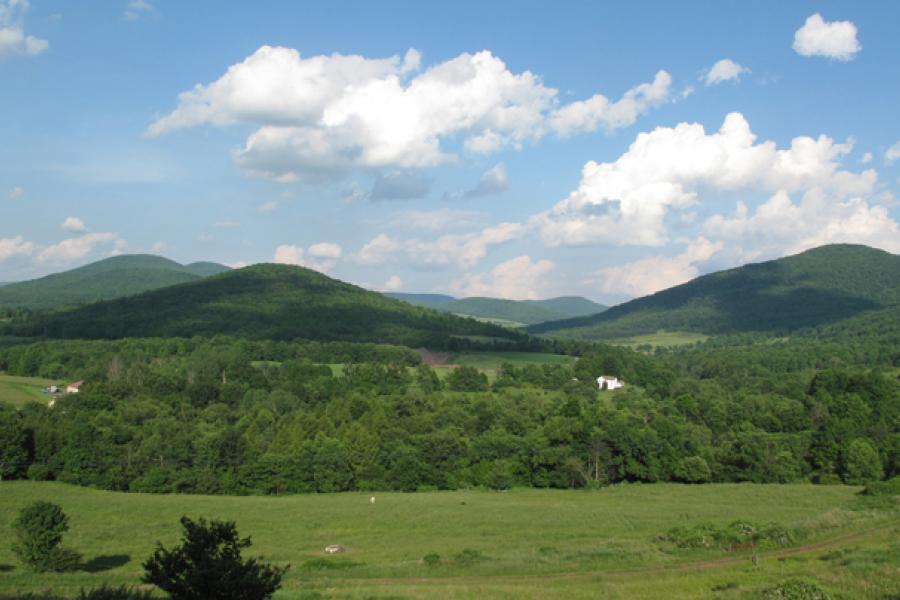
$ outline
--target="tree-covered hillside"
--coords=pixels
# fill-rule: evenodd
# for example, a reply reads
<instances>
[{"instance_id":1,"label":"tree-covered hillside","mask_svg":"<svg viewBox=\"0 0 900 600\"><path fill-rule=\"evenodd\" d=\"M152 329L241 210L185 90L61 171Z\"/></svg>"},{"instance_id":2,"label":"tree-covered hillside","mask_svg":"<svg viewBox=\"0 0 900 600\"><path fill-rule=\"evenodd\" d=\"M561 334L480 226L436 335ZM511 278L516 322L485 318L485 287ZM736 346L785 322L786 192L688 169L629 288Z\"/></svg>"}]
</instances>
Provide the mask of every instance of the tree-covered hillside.
<instances>
[{"instance_id":1,"label":"tree-covered hillside","mask_svg":"<svg viewBox=\"0 0 900 600\"><path fill-rule=\"evenodd\" d=\"M0 307L41 310L86 304L92 302L123 297L162 287L193 281L228 270L225 266L214 263L194 263L186 266L162 257L150 255L123 255L105 259L85 266L34 280L5 285L0 290Z\"/></svg>"},{"instance_id":2,"label":"tree-covered hillside","mask_svg":"<svg viewBox=\"0 0 900 600\"><path fill-rule=\"evenodd\" d=\"M661 330L680 330L714 334L751 331L786 332L836 322L869 310L900 304L900 256L859 245L829 245L810 250L794 256L740 267L699 277L687 283L614 307L603 313L589 317L539 324L528 329L535 334L597 340L651 333Z\"/></svg>"},{"instance_id":3,"label":"tree-covered hillside","mask_svg":"<svg viewBox=\"0 0 900 600\"><path fill-rule=\"evenodd\" d=\"M230 335L252 339L303 339L394 343L412 346L445 347L464 346L471 337L482 342L497 339L511 343L525 341L525 336L500 327L418 307L330 278L313 270L287 265L261 264L220 274L206 279L150 291L136 296L98 303L65 312L37 316L27 322L12 325L15 334L67 338L175 337Z\"/></svg>"},{"instance_id":4,"label":"tree-covered hillside","mask_svg":"<svg viewBox=\"0 0 900 600\"><path fill-rule=\"evenodd\" d=\"M485 319L492 319L506 321L528 325L573 317L595 314L604 311L607 307L581 297L562 297L543 300L512 300L484 297L471 297L459 299L437 294L418 294L390 293L389 296L400 299L413 304L451 313Z\"/></svg>"}]
</instances>

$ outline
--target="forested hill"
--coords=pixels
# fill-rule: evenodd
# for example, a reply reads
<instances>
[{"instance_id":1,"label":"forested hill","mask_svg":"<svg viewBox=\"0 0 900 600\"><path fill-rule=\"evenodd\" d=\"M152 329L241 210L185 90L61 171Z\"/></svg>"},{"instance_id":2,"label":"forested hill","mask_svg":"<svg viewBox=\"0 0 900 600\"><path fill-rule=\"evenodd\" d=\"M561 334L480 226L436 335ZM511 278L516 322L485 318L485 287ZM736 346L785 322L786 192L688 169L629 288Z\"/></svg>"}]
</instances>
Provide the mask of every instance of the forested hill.
<instances>
[{"instance_id":1,"label":"forested hill","mask_svg":"<svg viewBox=\"0 0 900 600\"><path fill-rule=\"evenodd\" d=\"M843 244L822 246L790 257L744 266L699 277L685 284L625 303L595 316L539 324L529 328L530 333L590 340L597 340L651 333L661 330L693 331L710 334L756 331L785 332L837 322L868 310L900 304L900 256L865 246Z\"/></svg>"},{"instance_id":2,"label":"forested hill","mask_svg":"<svg viewBox=\"0 0 900 600\"><path fill-rule=\"evenodd\" d=\"M31 321L15 326L15 333L36 336L67 338L181 337L227 335L252 339L289 340L293 339L330 340L392 343L410 346L447 347L466 344L466 340L475 337L480 341L498 338L510 342L526 340L526 336L504 328L414 306L331 278L312 270L289 265L261 264L223 273L203 280L154 290L135 296L97 303L68 311L34 317Z\"/></svg>"},{"instance_id":3,"label":"forested hill","mask_svg":"<svg viewBox=\"0 0 900 600\"><path fill-rule=\"evenodd\" d=\"M204 262L182 265L174 261L154 255L122 255L109 258L75 269L29 281L5 285L0 290L0 307L28 308L41 310L80 305L101 300L107 300L131 295L163 287L197 280L229 270L226 266L215 263Z\"/></svg>"},{"instance_id":4,"label":"forested hill","mask_svg":"<svg viewBox=\"0 0 900 600\"><path fill-rule=\"evenodd\" d=\"M403 300L413 304L451 313L484 319L499 320L527 325L562 319L599 313L608 308L585 298L575 296L554 298L543 300L512 300L484 297L471 297L459 299L437 294L420 294L388 293L389 296Z\"/></svg>"}]
</instances>

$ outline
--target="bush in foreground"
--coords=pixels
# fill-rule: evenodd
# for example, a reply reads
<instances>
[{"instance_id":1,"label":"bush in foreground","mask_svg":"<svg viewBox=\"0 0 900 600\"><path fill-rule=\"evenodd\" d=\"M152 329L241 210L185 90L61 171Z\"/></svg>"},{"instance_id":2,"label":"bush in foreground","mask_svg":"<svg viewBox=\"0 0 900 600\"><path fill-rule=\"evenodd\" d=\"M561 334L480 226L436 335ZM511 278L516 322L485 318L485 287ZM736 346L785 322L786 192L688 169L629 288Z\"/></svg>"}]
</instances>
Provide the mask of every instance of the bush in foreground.
<instances>
[{"instance_id":1,"label":"bush in foreground","mask_svg":"<svg viewBox=\"0 0 900 600\"><path fill-rule=\"evenodd\" d=\"M16 539L12 547L13 552L27 566L39 572L75 570L80 564L81 556L76 552L60 547L64 533L69 529L68 518L59 505L44 501L37 501L23 508L13 526Z\"/></svg>"},{"instance_id":2,"label":"bush in foreground","mask_svg":"<svg viewBox=\"0 0 900 600\"><path fill-rule=\"evenodd\" d=\"M180 520L183 530L182 545L167 550L160 545L143 565L145 570L143 582L155 585L169 594L172 600L263 600L269 598L279 587L287 567L276 567L251 559L243 559L240 551L252 545L249 538L239 539L235 524L230 522L198 520L194 521L185 516Z\"/></svg>"}]
</instances>

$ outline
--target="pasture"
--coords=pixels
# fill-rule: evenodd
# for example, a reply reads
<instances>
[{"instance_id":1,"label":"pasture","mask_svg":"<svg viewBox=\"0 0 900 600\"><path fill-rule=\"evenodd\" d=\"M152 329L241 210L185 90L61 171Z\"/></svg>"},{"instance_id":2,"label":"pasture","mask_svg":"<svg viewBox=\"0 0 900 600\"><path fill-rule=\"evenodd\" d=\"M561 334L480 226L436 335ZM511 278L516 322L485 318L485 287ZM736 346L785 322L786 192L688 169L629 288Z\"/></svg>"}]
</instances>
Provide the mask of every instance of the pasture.
<instances>
[{"instance_id":1,"label":"pasture","mask_svg":"<svg viewBox=\"0 0 900 600\"><path fill-rule=\"evenodd\" d=\"M0 597L14 593L50 591L68 595L102 583L138 585L143 562L159 541L168 546L177 541L180 515L235 520L240 533L254 540L248 555L259 555L275 563L292 565L277 599L324 598L749 598L770 585L795 577L813 579L830 592L849 598L886 598L900 588L900 524L896 510L868 508L856 495L858 488L839 486L728 484L695 486L668 484L614 486L596 491L516 489L508 492L460 491L421 493L354 493L261 497L232 497L129 494L99 491L49 482L0 482L0 540L10 540L10 524L20 508L37 499L58 502L70 517L71 528L63 544L85 554L86 567L78 573L34 575L18 565L7 544L0 544ZM717 547L683 550L664 538L673 527L707 523L724 526L737 520L763 524L773 522L798 533L790 548L764 549L754 567L749 550L730 551ZM345 554L326 556L322 549L331 543L346 546Z\"/></svg>"},{"instance_id":2,"label":"pasture","mask_svg":"<svg viewBox=\"0 0 900 600\"><path fill-rule=\"evenodd\" d=\"M704 342L711 336L693 332L660 330L655 333L605 340L605 342L610 344L624 346L634 349L640 349L648 346L652 349L658 347L672 347Z\"/></svg>"},{"instance_id":3,"label":"pasture","mask_svg":"<svg viewBox=\"0 0 900 600\"><path fill-rule=\"evenodd\" d=\"M41 388L53 385L60 385L61 382L41 378L23 377L0 374L0 403L6 403L19 408L30 402L38 402L44 404L49 400L49 396L41 392Z\"/></svg>"}]
</instances>

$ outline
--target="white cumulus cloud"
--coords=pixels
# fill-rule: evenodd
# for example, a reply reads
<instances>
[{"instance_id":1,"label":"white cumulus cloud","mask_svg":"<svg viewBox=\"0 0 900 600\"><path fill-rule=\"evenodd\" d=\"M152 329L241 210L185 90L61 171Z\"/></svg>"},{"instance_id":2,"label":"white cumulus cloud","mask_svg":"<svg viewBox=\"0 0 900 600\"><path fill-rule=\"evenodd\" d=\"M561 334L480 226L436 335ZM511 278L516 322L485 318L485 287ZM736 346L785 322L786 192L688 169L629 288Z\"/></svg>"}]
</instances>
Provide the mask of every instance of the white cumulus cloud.
<instances>
[{"instance_id":1,"label":"white cumulus cloud","mask_svg":"<svg viewBox=\"0 0 900 600\"><path fill-rule=\"evenodd\" d=\"M503 163L499 163L484 173L480 179L478 184L472 189L468 190L464 193L464 197L471 198L499 194L506 190L509 184L509 180L506 168Z\"/></svg>"},{"instance_id":2,"label":"white cumulus cloud","mask_svg":"<svg viewBox=\"0 0 900 600\"><path fill-rule=\"evenodd\" d=\"M123 19L127 21L139 21L144 19L156 17L157 15L157 8L148 0L129 0L125 13L123 15Z\"/></svg>"},{"instance_id":3,"label":"white cumulus cloud","mask_svg":"<svg viewBox=\"0 0 900 600\"><path fill-rule=\"evenodd\" d=\"M848 61L853 59L862 48L857 38L857 28L851 21L836 21L828 22L817 12L808 18L803 26L795 32L793 48L797 53L803 56L821 56L840 61Z\"/></svg>"},{"instance_id":4,"label":"white cumulus cloud","mask_svg":"<svg viewBox=\"0 0 900 600\"><path fill-rule=\"evenodd\" d=\"M712 242L702 237L690 243L685 251L678 255L669 257L658 255L644 258L621 265L605 268L596 273L603 291L610 294L637 297L648 295L664 289L684 283L698 276L700 271L697 265L708 260L725 246L722 241Z\"/></svg>"},{"instance_id":5,"label":"white cumulus cloud","mask_svg":"<svg viewBox=\"0 0 900 600\"><path fill-rule=\"evenodd\" d=\"M442 235L434 239L405 239L393 238L382 232L366 244L355 254L354 259L357 263L365 265L377 265L400 260L413 264L435 266L455 265L461 268L470 268L484 258L490 248L520 238L526 233L527 229L524 225L517 223L500 223L475 232Z\"/></svg>"},{"instance_id":6,"label":"white cumulus cloud","mask_svg":"<svg viewBox=\"0 0 900 600\"><path fill-rule=\"evenodd\" d=\"M887 149L884 157L885 163L889 165L894 163L898 159L900 159L900 140Z\"/></svg>"},{"instance_id":7,"label":"white cumulus cloud","mask_svg":"<svg viewBox=\"0 0 900 600\"><path fill-rule=\"evenodd\" d=\"M817 137L800 136L793 139L789 148L780 149L772 141L758 142L746 119L740 113L730 113L717 132L707 134L701 124L681 123L674 127L659 127L652 131L639 134L626 152L613 162L600 163L591 161L584 166L579 187L550 210L532 217L530 224L539 228L545 243L552 246L594 244L661 246L669 240L664 218L671 212L691 208L701 202L700 189L704 194L741 190L771 192L782 190L790 192L820 189L839 199L871 192L878 176L872 169L858 174L840 169L840 159L852 149L852 143L841 144L824 135Z\"/></svg>"},{"instance_id":8,"label":"white cumulus cloud","mask_svg":"<svg viewBox=\"0 0 900 600\"><path fill-rule=\"evenodd\" d=\"M87 233L78 237L66 239L58 243L43 248L34 259L39 264L51 264L64 265L97 253L101 249L105 247L107 254L118 254L126 247L126 242L115 233L103 232Z\"/></svg>"},{"instance_id":9,"label":"white cumulus cloud","mask_svg":"<svg viewBox=\"0 0 900 600\"><path fill-rule=\"evenodd\" d=\"M14 256L26 255L31 255L35 248L33 244L20 235L12 238L0 238L0 263Z\"/></svg>"},{"instance_id":10,"label":"white cumulus cloud","mask_svg":"<svg viewBox=\"0 0 900 600\"><path fill-rule=\"evenodd\" d=\"M384 291L397 291L403 288L403 282L401 278L396 275L391 275L388 279L383 286Z\"/></svg>"},{"instance_id":11,"label":"white cumulus cloud","mask_svg":"<svg viewBox=\"0 0 900 600\"><path fill-rule=\"evenodd\" d=\"M83 232L87 230L87 228L83 220L77 217L67 217L61 225L61 228L68 231L77 232Z\"/></svg>"},{"instance_id":12,"label":"white cumulus cloud","mask_svg":"<svg viewBox=\"0 0 900 600\"><path fill-rule=\"evenodd\" d=\"M31 6L28 0L0 0L0 59L15 56L33 56L44 52L49 46L48 41L26 33L24 29L24 22L25 14Z\"/></svg>"},{"instance_id":13,"label":"white cumulus cloud","mask_svg":"<svg viewBox=\"0 0 900 600\"><path fill-rule=\"evenodd\" d=\"M652 83L638 85L614 103L602 95L560 106L557 90L546 85L532 72L512 73L502 60L488 51L462 54L409 77L420 68L421 56L411 49L402 60L397 56L381 59L339 54L305 57L292 48L264 46L240 63L231 66L220 79L181 93L174 111L155 120L146 131L152 136L199 125L224 126L245 122L257 127L234 157L237 165L249 173L282 181L316 181L338 177L355 168L413 168L439 165L458 158L444 148L443 141L448 138L461 139L466 150L488 153L506 146L518 147L553 132L563 136L604 127L611 130L632 124L640 114L669 99L671 77L661 70Z\"/></svg>"},{"instance_id":14,"label":"white cumulus cloud","mask_svg":"<svg viewBox=\"0 0 900 600\"><path fill-rule=\"evenodd\" d=\"M707 71L704 79L707 86L713 85L729 81L737 82L743 74L750 73L749 69L727 58L718 61Z\"/></svg>"},{"instance_id":15,"label":"white cumulus cloud","mask_svg":"<svg viewBox=\"0 0 900 600\"><path fill-rule=\"evenodd\" d=\"M307 249L294 245L281 245L276 248L273 259L275 263L286 264L301 266L325 273L334 267L342 255L342 248L337 244L326 242L310 245Z\"/></svg>"},{"instance_id":16,"label":"white cumulus cloud","mask_svg":"<svg viewBox=\"0 0 900 600\"><path fill-rule=\"evenodd\" d=\"M540 299L547 286L546 276L556 267L550 260L533 260L526 254L498 264L489 272L477 274L467 274L451 283L451 291L461 296L484 296L511 299Z\"/></svg>"}]
</instances>

